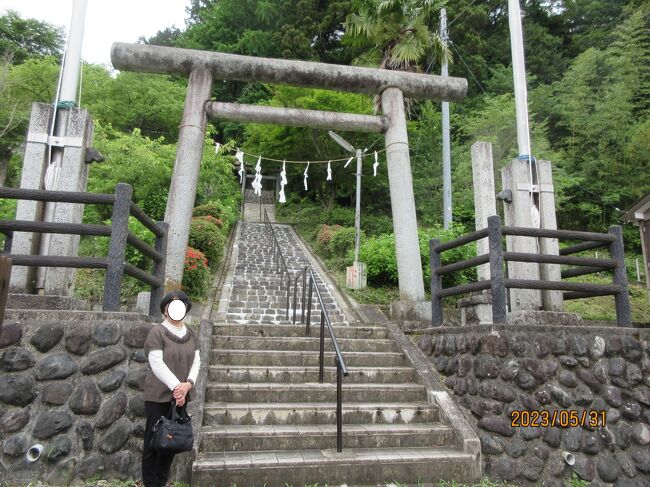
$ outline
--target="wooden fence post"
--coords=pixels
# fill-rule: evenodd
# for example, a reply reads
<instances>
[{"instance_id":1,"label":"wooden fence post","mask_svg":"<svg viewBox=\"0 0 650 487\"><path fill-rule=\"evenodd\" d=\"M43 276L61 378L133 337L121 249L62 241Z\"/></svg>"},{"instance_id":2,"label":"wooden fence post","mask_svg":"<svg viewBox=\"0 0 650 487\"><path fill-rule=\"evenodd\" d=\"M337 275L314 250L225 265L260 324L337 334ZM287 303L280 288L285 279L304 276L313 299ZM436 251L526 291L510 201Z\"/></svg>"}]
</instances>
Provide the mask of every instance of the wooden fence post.
<instances>
[{"instance_id":1,"label":"wooden fence post","mask_svg":"<svg viewBox=\"0 0 650 487\"><path fill-rule=\"evenodd\" d=\"M430 257L431 286L432 312L432 327L438 327L443 325L443 314L442 299L437 293L442 290L442 276L436 274L436 272L441 266L440 252L436 251L436 247L440 244L440 240L436 239L431 239L429 243Z\"/></svg>"},{"instance_id":2,"label":"wooden fence post","mask_svg":"<svg viewBox=\"0 0 650 487\"><path fill-rule=\"evenodd\" d=\"M490 283L492 306L492 320L494 324L505 324L507 311L506 306L506 293L504 279L501 222L499 216L490 216L488 219L488 229L490 276Z\"/></svg>"},{"instance_id":3,"label":"wooden fence post","mask_svg":"<svg viewBox=\"0 0 650 487\"><path fill-rule=\"evenodd\" d=\"M159 263L154 261L153 266L153 277L160 280L160 285L151 287L149 307L149 316L153 318L160 315L159 305L164 293L164 285L166 261L166 257L169 225L165 221L160 221L156 223L163 232L163 236L161 237L156 236L155 245L155 250L162 255L162 259Z\"/></svg>"},{"instance_id":4,"label":"wooden fence post","mask_svg":"<svg viewBox=\"0 0 650 487\"><path fill-rule=\"evenodd\" d=\"M120 305L120 293L124 272L127 240L128 234L128 224L132 198L132 187L124 183L117 183L115 191L115 202L113 206L112 219L112 229L108 255L108 266L106 272L103 305L103 311L119 311Z\"/></svg>"},{"instance_id":5,"label":"wooden fence post","mask_svg":"<svg viewBox=\"0 0 650 487\"><path fill-rule=\"evenodd\" d=\"M629 297L627 272L625 264L624 253L624 245L623 241L622 230L620 226L610 226L607 232L615 236L615 240L610 243L609 249L611 258L617 261L617 265L613 272L613 280L615 285L619 286L621 290L615 295L615 304L617 320L617 326L632 327L631 311Z\"/></svg>"},{"instance_id":6,"label":"wooden fence post","mask_svg":"<svg viewBox=\"0 0 650 487\"><path fill-rule=\"evenodd\" d=\"M7 304L11 273L12 265L12 259L0 254L0 332L1 334L3 319L4 321L5 309Z\"/></svg>"}]
</instances>

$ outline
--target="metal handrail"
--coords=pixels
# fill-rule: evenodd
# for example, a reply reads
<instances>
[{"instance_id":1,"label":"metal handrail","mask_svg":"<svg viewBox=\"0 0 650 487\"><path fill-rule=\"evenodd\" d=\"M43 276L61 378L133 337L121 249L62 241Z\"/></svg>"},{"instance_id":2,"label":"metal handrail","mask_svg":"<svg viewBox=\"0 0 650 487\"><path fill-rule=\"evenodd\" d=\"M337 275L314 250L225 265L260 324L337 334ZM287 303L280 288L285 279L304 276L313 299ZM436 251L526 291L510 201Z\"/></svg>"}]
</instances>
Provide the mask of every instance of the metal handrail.
<instances>
[{"instance_id":1,"label":"metal handrail","mask_svg":"<svg viewBox=\"0 0 650 487\"><path fill-rule=\"evenodd\" d=\"M307 303L306 336L310 335L312 296L315 290L321 312L319 358L319 383L324 383L324 360L325 326L326 326L335 351L335 363L337 371L337 408L336 412L337 430L337 452L341 452L343 444L342 437L342 377L347 377L349 373L339 346L330 318L328 314L314 273L311 267L307 266L297 272L293 279L294 286L293 291L294 302L293 317L293 325L296 321L297 299L297 291L298 281L302 276L303 282L301 324L305 322L305 303ZM281 287L282 285L285 271L288 277L287 284L287 301L286 316L288 320L290 305L290 294L292 281L274 229L266 210L264 210L264 224L270 229L269 233L272 237L273 255L276 266L282 265ZM308 279L309 291L306 295L306 293ZM277 254L274 252L277 246Z\"/></svg>"},{"instance_id":2,"label":"metal handrail","mask_svg":"<svg viewBox=\"0 0 650 487\"><path fill-rule=\"evenodd\" d=\"M291 276L285 259L282 253L281 248L271 221L265 208L264 211L264 223L267 228L269 228L269 235L271 236L272 254L272 258L275 264L276 272L280 271L280 289L284 288L284 276L286 273L287 279L286 317L286 320L289 320L290 299L291 281Z\"/></svg>"},{"instance_id":3,"label":"metal handrail","mask_svg":"<svg viewBox=\"0 0 650 487\"><path fill-rule=\"evenodd\" d=\"M311 268L305 268L305 272L309 274L309 290L306 329L306 335L309 336L311 320L311 309L312 295L314 288L321 309L319 361L319 382L324 383L324 356L325 327L326 325L335 351L335 363L337 370L337 411L336 415L337 425L337 452L342 452L342 376L348 377L348 370L343 357L329 316L326 310L324 302L316 281L316 276ZM303 310L304 308L304 299L303 301Z\"/></svg>"}]
</instances>

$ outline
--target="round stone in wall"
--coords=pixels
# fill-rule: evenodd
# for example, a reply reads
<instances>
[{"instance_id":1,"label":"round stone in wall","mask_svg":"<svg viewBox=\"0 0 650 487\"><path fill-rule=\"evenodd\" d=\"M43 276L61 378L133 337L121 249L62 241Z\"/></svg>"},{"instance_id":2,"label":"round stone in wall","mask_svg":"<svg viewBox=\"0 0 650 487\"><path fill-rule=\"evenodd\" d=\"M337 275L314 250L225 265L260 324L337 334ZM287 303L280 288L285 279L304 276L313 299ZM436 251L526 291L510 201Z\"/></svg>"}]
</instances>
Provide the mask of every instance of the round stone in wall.
<instances>
[{"instance_id":1,"label":"round stone in wall","mask_svg":"<svg viewBox=\"0 0 650 487\"><path fill-rule=\"evenodd\" d=\"M8 347L19 343L22 338L22 327L20 323L4 323L0 330L0 348Z\"/></svg>"},{"instance_id":2,"label":"round stone in wall","mask_svg":"<svg viewBox=\"0 0 650 487\"><path fill-rule=\"evenodd\" d=\"M132 427L131 423L128 419L123 417L112 425L101 437L98 444L100 451L110 454L115 452L121 449L123 445L127 442L132 433Z\"/></svg>"},{"instance_id":3,"label":"round stone in wall","mask_svg":"<svg viewBox=\"0 0 650 487\"><path fill-rule=\"evenodd\" d=\"M133 360L139 363L143 363L147 362L147 358L144 352L144 350L136 350L132 352L131 356L132 360Z\"/></svg>"},{"instance_id":4,"label":"round stone in wall","mask_svg":"<svg viewBox=\"0 0 650 487\"><path fill-rule=\"evenodd\" d=\"M143 348L144 344L149 332L153 326L150 325L141 325L130 328L125 334L125 341L126 345L132 348Z\"/></svg>"},{"instance_id":5,"label":"round stone in wall","mask_svg":"<svg viewBox=\"0 0 650 487\"><path fill-rule=\"evenodd\" d=\"M503 417L499 416L487 416L480 419L477 424L481 429L499 434L503 436L509 437L514 435L515 431L510 425L510 421Z\"/></svg>"},{"instance_id":6,"label":"round stone in wall","mask_svg":"<svg viewBox=\"0 0 650 487\"><path fill-rule=\"evenodd\" d=\"M43 439L47 439L57 434L65 431L72 426L74 419L72 415L64 411L47 410L40 413L33 430L32 435L36 438Z\"/></svg>"},{"instance_id":7,"label":"round stone in wall","mask_svg":"<svg viewBox=\"0 0 650 487\"><path fill-rule=\"evenodd\" d=\"M81 479L85 480L91 477L96 476L101 476L106 469L106 464L103 456L97 454L91 455L85 457L80 461L77 469L77 473Z\"/></svg>"},{"instance_id":8,"label":"round stone in wall","mask_svg":"<svg viewBox=\"0 0 650 487\"><path fill-rule=\"evenodd\" d=\"M129 451L120 451L109 457L108 462L109 470L120 480L128 480L132 478L136 478L138 474L134 472L138 469L139 459Z\"/></svg>"},{"instance_id":9,"label":"round stone in wall","mask_svg":"<svg viewBox=\"0 0 650 487\"><path fill-rule=\"evenodd\" d=\"M106 428L123 416L126 409L128 399L126 393L120 391L103 404L98 414L95 422L95 426L100 429Z\"/></svg>"},{"instance_id":10,"label":"round stone in wall","mask_svg":"<svg viewBox=\"0 0 650 487\"><path fill-rule=\"evenodd\" d=\"M488 473L490 477L500 480L505 480L507 481L515 479L519 474L518 462L509 458L499 458L497 459L492 459L489 464L489 469Z\"/></svg>"},{"instance_id":11,"label":"round stone in wall","mask_svg":"<svg viewBox=\"0 0 650 487\"><path fill-rule=\"evenodd\" d=\"M97 413L101 405L102 398L100 390L94 380L89 379L82 382L74 391L70 398L69 405L72 411L77 414L90 415Z\"/></svg>"},{"instance_id":12,"label":"round stone in wall","mask_svg":"<svg viewBox=\"0 0 650 487\"><path fill-rule=\"evenodd\" d=\"M41 398L44 403L55 405L62 405L66 403L72 392L73 386L68 382L57 382L46 385L41 394Z\"/></svg>"},{"instance_id":13,"label":"round stone in wall","mask_svg":"<svg viewBox=\"0 0 650 487\"><path fill-rule=\"evenodd\" d=\"M4 443L3 448L3 453L8 456L13 457L17 457L22 455L26 453L28 448L28 440L26 436L22 434L17 434L7 438Z\"/></svg>"},{"instance_id":14,"label":"round stone in wall","mask_svg":"<svg viewBox=\"0 0 650 487\"><path fill-rule=\"evenodd\" d=\"M25 407L32 402L36 396L35 387L35 382L32 376L28 375L6 374L0 375L0 401L15 406Z\"/></svg>"},{"instance_id":15,"label":"round stone in wall","mask_svg":"<svg viewBox=\"0 0 650 487\"><path fill-rule=\"evenodd\" d=\"M138 394L138 395L131 397L129 401L129 405L128 409L131 414L138 417L145 417L145 412L144 399L142 394Z\"/></svg>"},{"instance_id":16,"label":"round stone in wall","mask_svg":"<svg viewBox=\"0 0 650 487\"><path fill-rule=\"evenodd\" d=\"M95 351L88 355L81 365L81 370L84 375L93 375L108 369L121 362L126 358L126 352L120 348L112 348Z\"/></svg>"},{"instance_id":17,"label":"round stone in wall","mask_svg":"<svg viewBox=\"0 0 650 487\"><path fill-rule=\"evenodd\" d=\"M144 386L145 378L148 372L148 369L144 368L130 370L126 378L126 382L128 386L134 389L142 391L144 390Z\"/></svg>"},{"instance_id":18,"label":"round stone in wall","mask_svg":"<svg viewBox=\"0 0 650 487\"><path fill-rule=\"evenodd\" d=\"M597 458L596 468L598 475L603 481L608 482L615 482L618 478L620 473L618 465L614 459L609 453L604 453Z\"/></svg>"},{"instance_id":19,"label":"round stone in wall","mask_svg":"<svg viewBox=\"0 0 650 487\"><path fill-rule=\"evenodd\" d=\"M78 436L81 441L84 450L89 450L93 448L94 442L94 428L92 424L88 422L84 421L77 425L75 429Z\"/></svg>"},{"instance_id":20,"label":"round stone in wall","mask_svg":"<svg viewBox=\"0 0 650 487\"><path fill-rule=\"evenodd\" d=\"M2 419L2 426L4 431L8 433L15 432L21 430L29 422L30 416L30 408L24 408L19 410L11 412L5 415Z\"/></svg>"},{"instance_id":21,"label":"round stone in wall","mask_svg":"<svg viewBox=\"0 0 650 487\"><path fill-rule=\"evenodd\" d=\"M19 348L11 348L0 354L0 369L6 372L22 371L31 367L35 364L35 357L30 351L21 347Z\"/></svg>"},{"instance_id":22,"label":"round stone in wall","mask_svg":"<svg viewBox=\"0 0 650 487\"><path fill-rule=\"evenodd\" d=\"M57 354L49 355L39 361L34 368L34 377L38 380L49 380L64 379L74 374L77 370L77 364L67 353L58 353Z\"/></svg>"},{"instance_id":23,"label":"round stone in wall","mask_svg":"<svg viewBox=\"0 0 650 487\"><path fill-rule=\"evenodd\" d=\"M104 392L111 392L115 390L119 387L126 376L126 372L123 370L113 370L108 373L104 376L98 381L98 387Z\"/></svg>"},{"instance_id":24,"label":"round stone in wall","mask_svg":"<svg viewBox=\"0 0 650 487\"><path fill-rule=\"evenodd\" d=\"M64 436L59 436L53 441L48 444L45 452L45 456L48 461L52 462L56 462L69 454L72 448L72 442L68 437Z\"/></svg>"},{"instance_id":25,"label":"round stone in wall","mask_svg":"<svg viewBox=\"0 0 650 487\"><path fill-rule=\"evenodd\" d=\"M116 344L121 339L121 334L120 325L116 323L102 323L95 327L92 338L96 345L102 347Z\"/></svg>"},{"instance_id":26,"label":"round stone in wall","mask_svg":"<svg viewBox=\"0 0 650 487\"><path fill-rule=\"evenodd\" d=\"M69 330L65 339L65 348L70 352L77 355L85 355L90 348L91 342L91 330L89 326L83 325L77 325Z\"/></svg>"},{"instance_id":27,"label":"round stone in wall","mask_svg":"<svg viewBox=\"0 0 650 487\"><path fill-rule=\"evenodd\" d=\"M60 324L54 323L48 323L39 327L31 338L31 343L39 352L43 353L48 351L60 342L64 334L64 329Z\"/></svg>"},{"instance_id":28,"label":"round stone in wall","mask_svg":"<svg viewBox=\"0 0 650 487\"><path fill-rule=\"evenodd\" d=\"M74 458L70 458L57 464L46 479L47 485L70 485L75 474L77 460Z\"/></svg>"},{"instance_id":29,"label":"round stone in wall","mask_svg":"<svg viewBox=\"0 0 650 487\"><path fill-rule=\"evenodd\" d=\"M650 444L650 427L646 424L642 423L638 423L633 426L632 435L634 440L638 445L645 446Z\"/></svg>"}]
</instances>

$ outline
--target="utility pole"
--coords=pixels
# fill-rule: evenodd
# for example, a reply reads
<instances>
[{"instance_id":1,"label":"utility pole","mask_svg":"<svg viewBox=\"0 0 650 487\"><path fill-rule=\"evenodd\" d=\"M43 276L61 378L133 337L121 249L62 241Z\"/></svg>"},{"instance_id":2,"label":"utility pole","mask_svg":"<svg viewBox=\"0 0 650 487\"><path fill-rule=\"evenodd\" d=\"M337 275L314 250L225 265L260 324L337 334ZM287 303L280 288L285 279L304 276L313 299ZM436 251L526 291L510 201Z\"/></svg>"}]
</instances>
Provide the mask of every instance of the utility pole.
<instances>
[{"instance_id":1,"label":"utility pole","mask_svg":"<svg viewBox=\"0 0 650 487\"><path fill-rule=\"evenodd\" d=\"M72 12L68 40L60 75L60 83L55 102L53 124L50 135L52 137L65 137L67 128L69 115L69 106L76 106L77 93L81 63L81 52L84 33L87 0L73 0ZM49 165L45 175L44 188L55 192L58 188L63 156L63 147L54 147L50 146ZM56 203L45 203L43 221L49 222L53 221L56 210ZM37 270L36 289L41 290L45 287L45 282L48 269L44 267ZM48 255L50 251L51 234L44 234L40 244L40 255ZM67 108L58 107L62 102L66 102Z\"/></svg>"},{"instance_id":2,"label":"utility pole","mask_svg":"<svg viewBox=\"0 0 650 487\"><path fill-rule=\"evenodd\" d=\"M519 156L524 155L531 156L531 147L529 130L527 96L527 87L525 67L524 46L522 29L521 12L519 0L508 0L508 9L512 59L515 97L517 130L518 152Z\"/></svg>"},{"instance_id":3,"label":"utility pole","mask_svg":"<svg viewBox=\"0 0 650 487\"><path fill-rule=\"evenodd\" d=\"M445 229L449 228L452 221L452 203L451 180L451 160L450 137L450 125L449 102L442 101L442 149L443 155L442 159L443 167L443 224ZM444 46L446 47L448 43L447 20L446 8L441 8L440 24L441 38ZM446 56L443 56L442 61L441 76L448 76L448 65Z\"/></svg>"}]
</instances>

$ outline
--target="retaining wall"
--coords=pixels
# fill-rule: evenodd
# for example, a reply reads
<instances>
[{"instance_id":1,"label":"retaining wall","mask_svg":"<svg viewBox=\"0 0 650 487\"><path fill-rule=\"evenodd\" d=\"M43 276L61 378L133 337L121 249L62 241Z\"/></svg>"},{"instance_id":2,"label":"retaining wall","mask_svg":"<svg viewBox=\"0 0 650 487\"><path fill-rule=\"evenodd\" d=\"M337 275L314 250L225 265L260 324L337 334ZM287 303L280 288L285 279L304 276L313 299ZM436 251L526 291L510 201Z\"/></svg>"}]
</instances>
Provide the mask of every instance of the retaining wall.
<instances>
[{"instance_id":1,"label":"retaining wall","mask_svg":"<svg viewBox=\"0 0 650 487\"><path fill-rule=\"evenodd\" d=\"M484 473L494 480L506 480L523 485L562 486L574 473L592 485L650 486L650 329L576 326L477 326L445 327L419 331L415 343L426 354L481 439ZM564 459L562 451L574 455L575 463L570 467ZM597 424L588 425L592 410ZM512 419L519 419L520 426L513 426ZM536 418L537 427L528 425Z\"/></svg>"},{"instance_id":2,"label":"retaining wall","mask_svg":"<svg viewBox=\"0 0 650 487\"><path fill-rule=\"evenodd\" d=\"M121 479L140 478L140 465L144 428L144 405L142 389L147 368L143 345L152 323L119 321L109 322L39 322L5 324L0 340L0 484L15 485L41 479L51 485L66 485L73 481L92 478ZM26 453L29 447L39 443L45 446L41 458L32 464L26 460Z\"/></svg>"}]
</instances>

